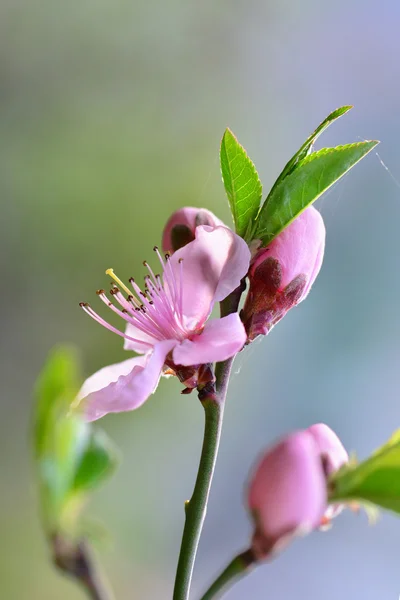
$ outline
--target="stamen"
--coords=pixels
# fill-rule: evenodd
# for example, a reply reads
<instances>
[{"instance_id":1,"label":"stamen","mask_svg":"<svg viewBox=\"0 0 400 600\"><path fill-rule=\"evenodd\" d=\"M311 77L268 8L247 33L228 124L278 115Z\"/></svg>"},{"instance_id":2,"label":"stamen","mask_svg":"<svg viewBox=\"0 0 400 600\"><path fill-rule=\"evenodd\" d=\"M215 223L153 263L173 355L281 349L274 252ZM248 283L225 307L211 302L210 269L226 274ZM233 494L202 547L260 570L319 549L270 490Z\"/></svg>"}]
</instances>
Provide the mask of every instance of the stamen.
<instances>
[{"instance_id":1,"label":"stamen","mask_svg":"<svg viewBox=\"0 0 400 600\"><path fill-rule=\"evenodd\" d=\"M149 264L148 265L147 261L143 261L143 265L147 268L150 274L150 275L153 279L155 284L157 285L156 276L153 271Z\"/></svg>"},{"instance_id":2,"label":"stamen","mask_svg":"<svg viewBox=\"0 0 400 600\"><path fill-rule=\"evenodd\" d=\"M149 273L145 276L145 283L142 289L131 277L129 281L133 289L133 293L114 272L113 268L107 269L106 274L113 278L110 294L117 302L117 306L112 302L103 289L98 289L97 294L103 302L115 313L154 341L166 339L184 339L188 333L184 323L183 314L183 264L181 258L174 267L169 254L162 255L156 245L154 248L162 268L161 274L157 274L145 260L143 263ZM93 310L89 304L81 303L82 309L100 324L119 335L136 343L144 344L150 348L154 342L143 342L123 333L108 323ZM127 297L122 293L126 291Z\"/></svg>"},{"instance_id":3,"label":"stamen","mask_svg":"<svg viewBox=\"0 0 400 600\"><path fill-rule=\"evenodd\" d=\"M121 280L118 276L116 276L112 268L108 268L105 273L115 280L125 291L129 296L131 292L130 291L127 287Z\"/></svg>"},{"instance_id":4,"label":"stamen","mask_svg":"<svg viewBox=\"0 0 400 600\"><path fill-rule=\"evenodd\" d=\"M137 339L130 336L122 332L114 327L108 323L103 319L93 310L89 304L85 302L81 302L80 305L83 310L96 321L107 329L120 336L130 341L146 346L150 349L152 345L142 340Z\"/></svg>"}]
</instances>

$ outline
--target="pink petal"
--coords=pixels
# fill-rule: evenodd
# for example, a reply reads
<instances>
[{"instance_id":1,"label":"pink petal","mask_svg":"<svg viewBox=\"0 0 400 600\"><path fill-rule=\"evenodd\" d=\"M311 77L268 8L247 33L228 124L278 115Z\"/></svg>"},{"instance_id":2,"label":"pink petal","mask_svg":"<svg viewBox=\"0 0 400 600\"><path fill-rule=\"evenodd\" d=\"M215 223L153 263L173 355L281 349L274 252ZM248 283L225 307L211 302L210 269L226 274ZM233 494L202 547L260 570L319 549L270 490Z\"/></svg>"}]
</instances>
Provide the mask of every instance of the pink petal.
<instances>
[{"instance_id":1,"label":"pink petal","mask_svg":"<svg viewBox=\"0 0 400 600\"><path fill-rule=\"evenodd\" d=\"M111 412L119 412L133 410L142 405L155 390L159 380L166 356L176 344L176 340L166 340L155 345L152 353L144 356L136 357L120 363L105 367L87 379L83 385L78 395L78 399L83 399L85 416L88 421L96 420Z\"/></svg>"},{"instance_id":2,"label":"pink petal","mask_svg":"<svg viewBox=\"0 0 400 600\"><path fill-rule=\"evenodd\" d=\"M316 444L319 454L319 458L323 457L323 465L325 473L327 477L349 461L349 456L341 441L334 431L325 424L320 423L311 426L306 431L311 434ZM344 508L344 504L334 504L329 506L325 512L322 524L330 523L330 521L341 513Z\"/></svg>"},{"instance_id":3,"label":"pink petal","mask_svg":"<svg viewBox=\"0 0 400 600\"><path fill-rule=\"evenodd\" d=\"M310 426L306 431L312 435L320 453L324 457L325 461L326 474L329 475L348 462L349 458L348 454L341 441L334 431L325 424L321 423Z\"/></svg>"},{"instance_id":4,"label":"pink petal","mask_svg":"<svg viewBox=\"0 0 400 600\"><path fill-rule=\"evenodd\" d=\"M225 226L223 222L219 219L210 211L204 208L190 207L184 207L174 212L169 219L164 229L162 241L162 247L164 252L171 252L175 250L172 238L172 232L175 227L179 227L186 230L186 238L190 241L194 239L196 227L200 225L207 225L212 227Z\"/></svg>"},{"instance_id":5,"label":"pink petal","mask_svg":"<svg viewBox=\"0 0 400 600\"><path fill-rule=\"evenodd\" d=\"M183 314L189 327L202 326L210 313L214 303L223 299L239 286L240 280L247 274L250 258L250 252L245 241L229 229L221 226L214 229L207 226L198 226L196 230L196 239L174 253L170 260L177 280L179 280L182 268L183 286ZM178 261L182 260L182 264Z\"/></svg>"},{"instance_id":6,"label":"pink petal","mask_svg":"<svg viewBox=\"0 0 400 600\"><path fill-rule=\"evenodd\" d=\"M124 339L124 349L132 351L139 353L145 353L149 352L149 346L153 347L158 340L151 336L143 332L137 327L131 323L127 323L125 334L131 338L139 341L133 341L129 339ZM143 340L143 344L139 343Z\"/></svg>"},{"instance_id":7,"label":"pink petal","mask_svg":"<svg viewBox=\"0 0 400 600\"><path fill-rule=\"evenodd\" d=\"M238 313L233 313L223 318L214 320L207 322L202 333L185 340L181 344L176 346L173 351L173 357L174 363L186 366L216 362L224 360L236 354L244 345L246 341L246 334L245 329L239 317Z\"/></svg>"}]
</instances>

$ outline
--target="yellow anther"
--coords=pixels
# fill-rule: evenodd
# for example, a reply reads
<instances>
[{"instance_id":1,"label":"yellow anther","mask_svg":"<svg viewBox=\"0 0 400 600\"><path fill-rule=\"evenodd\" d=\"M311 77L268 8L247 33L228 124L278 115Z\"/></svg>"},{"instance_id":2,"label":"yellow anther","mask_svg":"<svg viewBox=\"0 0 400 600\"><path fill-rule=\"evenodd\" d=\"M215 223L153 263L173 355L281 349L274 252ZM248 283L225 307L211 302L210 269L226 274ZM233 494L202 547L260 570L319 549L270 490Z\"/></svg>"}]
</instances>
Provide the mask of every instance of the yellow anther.
<instances>
[{"instance_id":1,"label":"yellow anther","mask_svg":"<svg viewBox=\"0 0 400 600\"><path fill-rule=\"evenodd\" d=\"M112 268L108 268L105 273L115 280L118 285L129 295L131 295L132 292L127 287L121 280L118 276L116 276Z\"/></svg>"}]
</instances>

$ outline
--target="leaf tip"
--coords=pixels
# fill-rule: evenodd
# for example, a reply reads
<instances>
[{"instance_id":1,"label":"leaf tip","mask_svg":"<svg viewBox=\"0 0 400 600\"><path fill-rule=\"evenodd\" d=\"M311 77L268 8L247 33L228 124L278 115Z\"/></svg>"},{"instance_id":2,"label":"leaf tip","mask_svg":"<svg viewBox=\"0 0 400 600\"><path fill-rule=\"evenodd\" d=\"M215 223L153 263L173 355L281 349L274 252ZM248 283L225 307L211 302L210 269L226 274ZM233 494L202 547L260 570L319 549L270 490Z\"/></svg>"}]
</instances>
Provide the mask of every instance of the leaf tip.
<instances>
[{"instance_id":1,"label":"leaf tip","mask_svg":"<svg viewBox=\"0 0 400 600\"><path fill-rule=\"evenodd\" d=\"M238 140L237 139L232 130L228 127L227 126L223 134L222 138L222 142L228 137L232 138L236 140Z\"/></svg>"}]
</instances>

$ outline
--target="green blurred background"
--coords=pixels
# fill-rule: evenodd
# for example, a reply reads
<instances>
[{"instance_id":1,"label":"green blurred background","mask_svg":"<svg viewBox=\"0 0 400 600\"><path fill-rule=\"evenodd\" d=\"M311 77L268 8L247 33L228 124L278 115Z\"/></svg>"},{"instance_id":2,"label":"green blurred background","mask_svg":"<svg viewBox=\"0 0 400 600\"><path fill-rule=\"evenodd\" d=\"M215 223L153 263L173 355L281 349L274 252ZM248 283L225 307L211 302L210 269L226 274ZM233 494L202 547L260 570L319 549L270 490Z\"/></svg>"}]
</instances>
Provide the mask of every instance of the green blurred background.
<instances>
[{"instance_id":1,"label":"green blurred background","mask_svg":"<svg viewBox=\"0 0 400 600\"><path fill-rule=\"evenodd\" d=\"M317 124L334 108L351 102L357 107L324 135L324 146L376 137L383 142L377 151L392 172L385 171L374 152L317 204L327 223L327 245L324 267L309 299L289 315L262 343L256 343L238 358L231 386L220 457L195 574L195 596L230 557L247 544L250 527L243 505L243 487L250 467L260 450L283 432L324 420L340 434L348 447L364 457L399 425L399 223L400 215L399 135L400 7L397 1L341 0L332 2L274 0L198 1L191 2L2 0L0 4L0 259L2 276L0 362L1 400L0 597L9 600L80 600L83 594L51 569L38 520L29 444L32 385L49 349L59 340L76 344L81 350L86 375L108 363L125 358L119 339L82 314L77 304L83 300L96 302L95 289L106 285L105 269L112 266L122 277L139 276L171 212L182 205L206 206L231 223L219 174L218 147L224 128L229 125L254 159L267 191L289 157ZM162 382L156 395L137 412L103 419L103 425L123 450L124 461L116 476L98 493L90 511L107 524L114 543L97 548L119 599L170 599L183 521L183 503L192 490L202 433L202 412L195 396L179 396L180 386L172 380ZM297 542L275 562L259 569L231 592L229 599L349 598L394 599L400 594L399 557L400 522L387 514L374 528L366 526L366 518L347 514L336 521L332 531Z\"/></svg>"}]
</instances>

